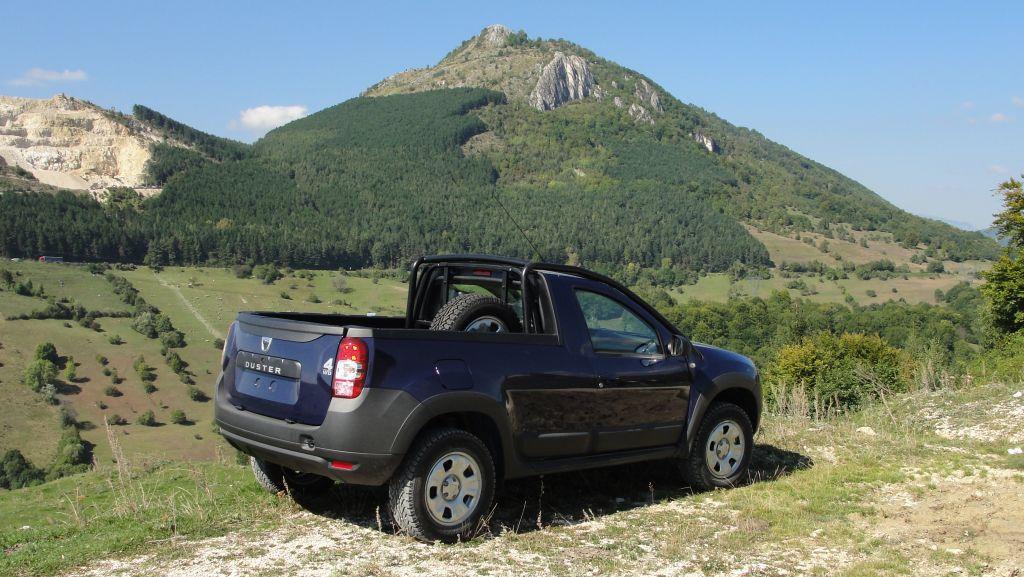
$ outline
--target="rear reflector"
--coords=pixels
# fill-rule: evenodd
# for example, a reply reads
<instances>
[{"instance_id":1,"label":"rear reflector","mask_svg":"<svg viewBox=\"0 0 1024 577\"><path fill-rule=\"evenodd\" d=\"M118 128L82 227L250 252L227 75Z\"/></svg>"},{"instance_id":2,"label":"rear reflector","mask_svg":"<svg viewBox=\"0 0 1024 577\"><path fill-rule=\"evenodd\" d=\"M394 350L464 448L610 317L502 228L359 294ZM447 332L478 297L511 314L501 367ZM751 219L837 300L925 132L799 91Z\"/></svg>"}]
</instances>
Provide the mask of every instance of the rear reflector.
<instances>
[{"instance_id":1,"label":"rear reflector","mask_svg":"<svg viewBox=\"0 0 1024 577\"><path fill-rule=\"evenodd\" d=\"M340 343L335 361L336 364L333 377L333 396L340 398L355 398L360 394L365 382L368 359L368 348L365 342L358 338L352 337L345 337Z\"/></svg>"},{"instance_id":2,"label":"rear reflector","mask_svg":"<svg viewBox=\"0 0 1024 577\"><path fill-rule=\"evenodd\" d=\"M335 460L330 461L330 467L334 469L345 470L350 471L355 468L355 464L350 462Z\"/></svg>"}]
</instances>

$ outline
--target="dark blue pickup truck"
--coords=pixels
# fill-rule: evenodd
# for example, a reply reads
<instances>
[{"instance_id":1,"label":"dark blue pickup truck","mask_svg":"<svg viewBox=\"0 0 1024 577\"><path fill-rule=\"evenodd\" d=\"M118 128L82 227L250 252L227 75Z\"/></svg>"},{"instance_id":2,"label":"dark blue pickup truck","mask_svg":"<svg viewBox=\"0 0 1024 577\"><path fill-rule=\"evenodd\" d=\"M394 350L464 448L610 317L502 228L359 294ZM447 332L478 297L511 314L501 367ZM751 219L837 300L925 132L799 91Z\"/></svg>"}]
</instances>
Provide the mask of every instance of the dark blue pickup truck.
<instances>
[{"instance_id":1,"label":"dark blue pickup truck","mask_svg":"<svg viewBox=\"0 0 1024 577\"><path fill-rule=\"evenodd\" d=\"M480 255L451 255L420 258L411 269L406 317L260 312L242 312L231 326L216 387L215 418L225 439L250 457L258 481L270 491L318 491L336 482L388 486L391 515L402 529L419 539L456 539L472 533L491 504L499 480L656 459L677 459L689 483L697 489L732 486L746 474L761 409L760 382L754 363L739 354L689 341L652 307L616 281L578 267Z\"/></svg>"}]
</instances>

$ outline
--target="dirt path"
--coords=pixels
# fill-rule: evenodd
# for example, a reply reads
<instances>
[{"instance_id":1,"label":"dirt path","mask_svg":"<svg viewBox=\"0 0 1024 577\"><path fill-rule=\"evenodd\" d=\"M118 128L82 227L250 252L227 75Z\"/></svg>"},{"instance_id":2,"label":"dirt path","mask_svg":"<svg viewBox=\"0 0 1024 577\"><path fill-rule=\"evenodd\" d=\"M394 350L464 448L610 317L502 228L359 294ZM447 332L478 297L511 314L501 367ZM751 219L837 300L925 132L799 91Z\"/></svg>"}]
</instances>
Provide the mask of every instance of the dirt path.
<instances>
[{"instance_id":1,"label":"dirt path","mask_svg":"<svg viewBox=\"0 0 1024 577\"><path fill-rule=\"evenodd\" d=\"M213 337L222 339L225 338L224 334L217 330L194 306L181 291L179 287L166 281L158 276L157 278L161 285L173 291L176 295L194 316L207 330Z\"/></svg>"}]
</instances>

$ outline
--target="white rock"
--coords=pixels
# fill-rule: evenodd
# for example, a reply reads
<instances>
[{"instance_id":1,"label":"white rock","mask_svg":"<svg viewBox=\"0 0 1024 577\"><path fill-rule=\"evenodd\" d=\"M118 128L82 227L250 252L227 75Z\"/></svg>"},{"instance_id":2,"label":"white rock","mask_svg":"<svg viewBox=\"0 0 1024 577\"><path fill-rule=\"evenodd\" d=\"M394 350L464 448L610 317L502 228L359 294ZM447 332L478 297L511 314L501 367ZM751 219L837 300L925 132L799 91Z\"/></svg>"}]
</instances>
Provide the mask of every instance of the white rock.
<instances>
[{"instance_id":1,"label":"white rock","mask_svg":"<svg viewBox=\"0 0 1024 577\"><path fill-rule=\"evenodd\" d=\"M695 131L692 135L695 141L705 147L708 151L713 153L719 151L719 148L716 142L711 138L699 131Z\"/></svg>"},{"instance_id":2,"label":"white rock","mask_svg":"<svg viewBox=\"0 0 1024 577\"><path fill-rule=\"evenodd\" d=\"M595 87L592 75L588 65L584 59L575 55L566 55L561 52L556 52L552 60L543 68L539 79L529 98L530 105L539 110L550 110L570 101L581 100L591 95Z\"/></svg>"},{"instance_id":3,"label":"white rock","mask_svg":"<svg viewBox=\"0 0 1024 577\"><path fill-rule=\"evenodd\" d=\"M1024 391L1018 391L1012 395L1015 398L1022 398L1020 397L1024 396Z\"/></svg>"},{"instance_id":4,"label":"white rock","mask_svg":"<svg viewBox=\"0 0 1024 577\"><path fill-rule=\"evenodd\" d=\"M642 103L650 105L652 109L659 112L663 111L658 92L652 87L650 85L645 79L641 78L636 85L634 94Z\"/></svg>"},{"instance_id":5,"label":"white rock","mask_svg":"<svg viewBox=\"0 0 1024 577\"><path fill-rule=\"evenodd\" d=\"M643 106L633 103L630 107L628 111L636 122L647 122L654 125L654 121L650 114Z\"/></svg>"},{"instance_id":6,"label":"white rock","mask_svg":"<svg viewBox=\"0 0 1024 577\"><path fill-rule=\"evenodd\" d=\"M10 165L17 165L29 171L41 182L64 188L99 191L111 186L142 187L145 182L145 166L151 155L150 144L164 140L163 136L129 117L123 117L85 101L59 94L49 99L36 99L0 96L0 156Z\"/></svg>"},{"instance_id":7,"label":"white rock","mask_svg":"<svg viewBox=\"0 0 1024 577\"><path fill-rule=\"evenodd\" d=\"M1024 450L1020 447L1016 447L1008 450L1008 454L1011 455L1017 455L1024 454Z\"/></svg>"},{"instance_id":8,"label":"white rock","mask_svg":"<svg viewBox=\"0 0 1024 577\"><path fill-rule=\"evenodd\" d=\"M496 47L501 47L506 44L508 36L511 35L511 30L505 26L500 24L495 24L486 27L481 33L479 37L487 46Z\"/></svg>"},{"instance_id":9,"label":"white rock","mask_svg":"<svg viewBox=\"0 0 1024 577\"><path fill-rule=\"evenodd\" d=\"M856 429L857 432L868 436L875 436L876 434L873 428L865 426L864 427L860 427Z\"/></svg>"}]
</instances>

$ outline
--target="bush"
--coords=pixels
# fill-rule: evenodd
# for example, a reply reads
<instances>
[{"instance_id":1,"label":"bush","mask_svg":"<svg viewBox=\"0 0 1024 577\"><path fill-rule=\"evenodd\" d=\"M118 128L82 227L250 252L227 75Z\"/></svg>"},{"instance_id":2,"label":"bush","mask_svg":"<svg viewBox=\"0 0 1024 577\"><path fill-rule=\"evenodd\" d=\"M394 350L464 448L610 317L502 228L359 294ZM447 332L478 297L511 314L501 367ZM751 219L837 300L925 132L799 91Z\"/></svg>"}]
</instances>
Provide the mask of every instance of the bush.
<instances>
[{"instance_id":1,"label":"bush","mask_svg":"<svg viewBox=\"0 0 1024 577\"><path fill-rule=\"evenodd\" d=\"M108 342L112 345L120 345L124 343L124 341L120 335L116 334L108 337Z\"/></svg>"},{"instance_id":2,"label":"bush","mask_svg":"<svg viewBox=\"0 0 1024 577\"><path fill-rule=\"evenodd\" d=\"M221 338L215 338L212 343L215 349L220 350L222 350L225 344L225 340Z\"/></svg>"},{"instance_id":3,"label":"bush","mask_svg":"<svg viewBox=\"0 0 1024 577\"><path fill-rule=\"evenodd\" d=\"M290 294L285 291L281 291L280 294L280 298L284 299L285 300L291 300L291 298Z\"/></svg>"},{"instance_id":4,"label":"bush","mask_svg":"<svg viewBox=\"0 0 1024 577\"><path fill-rule=\"evenodd\" d=\"M133 367L143 382L151 382L156 380L156 376L155 369L147 364L144 356L139 355L133 363Z\"/></svg>"},{"instance_id":5,"label":"bush","mask_svg":"<svg viewBox=\"0 0 1024 577\"><path fill-rule=\"evenodd\" d=\"M306 301L310 303L314 303L314 304L322 302L320 298L315 294L311 293L307 298Z\"/></svg>"},{"instance_id":6,"label":"bush","mask_svg":"<svg viewBox=\"0 0 1024 577\"><path fill-rule=\"evenodd\" d=\"M331 282L333 287L339 292L345 294L352 292L353 290L347 283L347 279L343 276L339 275L339 276L333 278Z\"/></svg>"},{"instance_id":7,"label":"bush","mask_svg":"<svg viewBox=\"0 0 1024 577\"><path fill-rule=\"evenodd\" d=\"M102 366L106 366L109 362L109 360L104 355L98 354L96 357L96 362Z\"/></svg>"},{"instance_id":8,"label":"bush","mask_svg":"<svg viewBox=\"0 0 1024 577\"><path fill-rule=\"evenodd\" d=\"M205 402L209 400L209 398L203 391L196 387L189 387L188 392L189 397L192 401L199 402Z\"/></svg>"},{"instance_id":9,"label":"bush","mask_svg":"<svg viewBox=\"0 0 1024 577\"><path fill-rule=\"evenodd\" d=\"M189 423L185 412L179 409L177 409L171 412L170 419L171 423L175 424L184 425Z\"/></svg>"},{"instance_id":10,"label":"bush","mask_svg":"<svg viewBox=\"0 0 1024 577\"><path fill-rule=\"evenodd\" d=\"M45 359L36 359L25 368L22 379L23 383L28 386L35 392L41 392L45 386L50 385L55 381L58 371L57 367L50 361Z\"/></svg>"},{"instance_id":11,"label":"bush","mask_svg":"<svg viewBox=\"0 0 1024 577\"><path fill-rule=\"evenodd\" d=\"M111 397L119 397L123 394L115 385L109 385L104 390L104 395Z\"/></svg>"},{"instance_id":12,"label":"bush","mask_svg":"<svg viewBox=\"0 0 1024 577\"><path fill-rule=\"evenodd\" d=\"M50 383L43 386L39 392L43 400L50 405L55 405L59 404L59 400L57 398L57 390L54 384Z\"/></svg>"},{"instance_id":13,"label":"bush","mask_svg":"<svg viewBox=\"0 0 1024 577\"><path fill-rule=\"evenodd\" d=\"M273 264L265 264L263 265L259 265L254 268L252 273L254 277L260 279L265 284L271 284L282 277L282 275L278 269Z\"/></svg>"},{"instance_id":14,"label":"bush","mask_svg":"<svg viewBox=\"0 0 1024 577\"><path fill-rule=\"evenodd\" d=\"M77 378L76 364L74 358L69 356L66 362L64 373L64 379L69 382L74 382Z\"/></svg>"},{"instance_id":15,"label":"bush","mask_svg":"<svg viewBox=\"0 0 1024 577\"><path fill-rule=\"evenodd\" d=\"M49 342L45 342L38 345L35 353L34 358L38 360L45 360L55 364L60 360L54 344Z\"/></svg>"},{"instance_id":16,"label":"bush","mask_svg":"<svg viewBox=\"0 0 1024 577\"><path fill-rule=\"evenodd\" d=\"M186 346L186 343L184 339L184 335L181 331L175 330L163 332L159 335L161 343L164 347L171 348L181 348Z\"/></svg>"},{"instance_id":17,"label":"bush","mask_svg":"<svg viewBox=\"0 0 1024 577\"><path fill-rule=\"evenodd\" d=\"M147 426L151 427L156 425L157 423L155 416L152 410L148 410L143 413L137 418L137 423L140 425Z\"/></svg>"},{"instance_id":18,"label":"bush","mask_svg":"<svg viewBox=\"0 0 1024 577\"><path fill-rule=\"evenodd\" d=\"M16 489L38 484L44 481L45 472L37 468L17 449L12 449L5 452L0 462L0 488L7 489Z\"/></svg>"},{"instance_id":19,"label":"bush","mask_svg":"<svg viewBox=\"0 0 1024 577\"><path fill-rule=\"evenodd\" d=\"M944 263L940 260L933 260L928 263L926 270L929 273L941 273L945 272Z\"/></svg>"},{"instance_id":20,"label":"bush","mask_svg":"<svg viewBox=\"0 0 1024 577\"><path fill-rule=\"evenodd\" d=\"M144 392L148 394L152 394L158 390L156 386L151 383L147 382L148 383L144 383L143 388Z\"/></svg>"},{"instance_id":21,"label":"bush","mask_svg":"<svg viewBox=\"0 0 1024 577\"><path fill-rule=\"evenodd\" d=\"M238 278L248 278L252 276L253 269L250 265L244 264L234 265L233 270L234 275Z\"/></svg>"},{"instance_id":22,"label":"bush","mask_svg":"<svg viewBox=\"0 0 1024 577\"><path fill-rule=\"evenodd\" d=\"M774 385L768 392L801 389L821 408L841 410L854 407L886 391L906 391L909 382L911 362L907 353L888 344L879 336L849 333L838 336L827 333L821 333L815 336L804 338L801 343L782 347L770 369L768 380Z\"/></svg>"},{"instance_id":23,"label":"bush","mask_svg":"<svg viewBox=\"0 0 1024 577\"><path fill-rule=\"evenodd\" d=\"M87 471L92 461L92 444L82 440L76 425L63 428L57 451L57 456L55 460L50 466L47 473L47 480L53 480L64 476Z\"/></svg>"},{"instance_id":24,"label":"bush","mask_svg":"<svg viewBox=\"0 0 1024 577\"><path fill-rule=\"evenodd\" d=\"M877 295L876 291L872 289L868 289L866 292L866 295L871 298L875 298Z\"/></svg>"},{"instance_id":25,"label":"bush","mask_svg":"<svg viewBox=\"0 0 1024 577\"><path fill-rule=\"evenodd\" d=\"M121 426L127 424L127 420L115 413L111 415L105 416L105 419L108 424L112 426Z\"/></svg>"}]
</instances>

